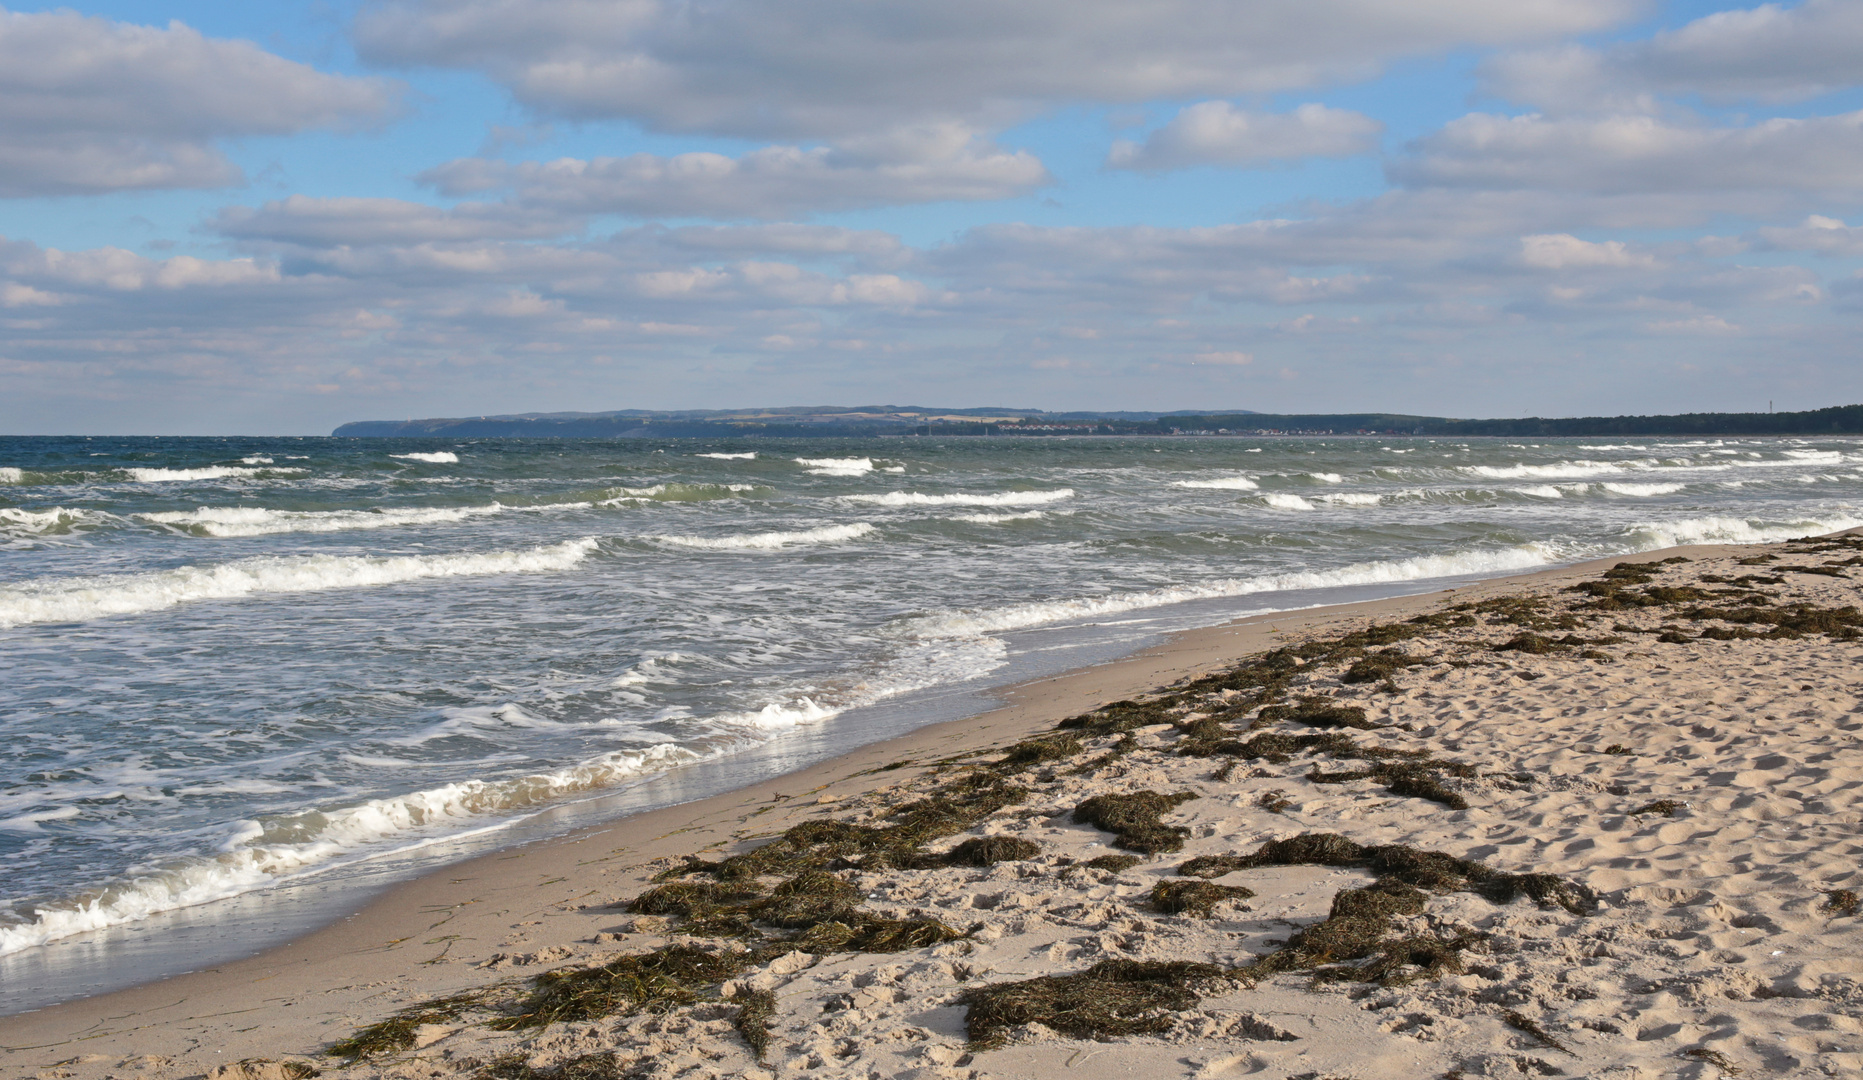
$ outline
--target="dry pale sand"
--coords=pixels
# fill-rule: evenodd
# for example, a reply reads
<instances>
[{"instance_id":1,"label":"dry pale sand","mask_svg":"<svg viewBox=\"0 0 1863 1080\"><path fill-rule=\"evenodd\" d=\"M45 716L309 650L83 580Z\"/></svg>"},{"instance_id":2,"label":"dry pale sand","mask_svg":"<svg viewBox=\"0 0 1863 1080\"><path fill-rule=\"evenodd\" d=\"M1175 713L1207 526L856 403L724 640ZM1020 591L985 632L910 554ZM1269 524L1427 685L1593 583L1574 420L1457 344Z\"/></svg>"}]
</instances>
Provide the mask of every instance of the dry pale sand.
<instances>
[{"instance_id":1,"label":"dry pale sand","mask_svg":"<svg viewBox=\"0 0 1863 1080\"><path fill-rule=\"evenodd\" d=\"M1191 635L1137 659L1022 688L1008 710L918 733L752 789L463 864L393 892L350 921L248 962L0 1021L0 1066L10 1075L73 1079L294 1076L590 1080L614 1077L1346 1077L1863 1075L1863 846L1857 609L1863 538L1761 548L1690 548L1642 558L1688 558L1572 592L1619 560L1435 595L1266 620ZM752 850L800 822L898 825L894 810L939 791L972 808L1012 786L1026 796L918 849L933 854L984 836L1032 840L1036 853L992 865L885 869L869 851L824 864L868 919L938 920L963 936L898 952L797 951L774 943L797 932L758 923L751 939L683 934L686 918L629 913L626 904L689 854L715 859ZM697 1003L499 1032L487 1022L522 1012L538 972L584 970L671 946L739 970L695 985ZM1088 971L1155 981L1056 983L1142 1032L1101 1041L1067 1034L1068 1014L1008 1014L989 1049L966 1043L997 986ZM1132 842L1156 850L1125 870L1083 865L1121 852L1115 834L1073 819L1083 801L1144 791L1188 794ZM407 1023L407 1046L348 1063L319 1052L363 1026L461 991L478 996ZM1240 868L1185 863L1311 834L1339 834L1329 866L1242 858ZM1009 745L1082 713L1090 725L1050 760L992 767ZM1253 892L1217 899L1207 915L1162 910L1153 889L1206 882ZM745 1001L769 1005L767 1053L758 1063L740 1032ZM1090 711L1142 688L1175 682L1140 711ZM1366 900L1386 905L1370 922L1327 917ZM738 882L742 907L789 873ZM1395 623L1417 633L1346 641L1342 635ZM1136 985L1155 1007L1116 1011ZM755 964L732 958L750 941L763 949Z\"/></svg>"}]
</instances>

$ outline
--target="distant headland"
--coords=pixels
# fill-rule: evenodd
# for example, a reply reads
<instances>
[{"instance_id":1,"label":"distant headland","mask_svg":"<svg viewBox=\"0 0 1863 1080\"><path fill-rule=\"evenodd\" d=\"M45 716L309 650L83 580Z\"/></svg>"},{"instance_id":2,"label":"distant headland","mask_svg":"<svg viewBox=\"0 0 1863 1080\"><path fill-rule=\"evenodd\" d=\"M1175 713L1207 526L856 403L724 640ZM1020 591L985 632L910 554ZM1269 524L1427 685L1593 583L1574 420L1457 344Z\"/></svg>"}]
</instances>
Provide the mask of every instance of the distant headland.
<instances>
[{"instance_id":1,"label":"distant headland","mask_svg":"<svg viewBox=\"0 0 1863 1080\"><path fill-rule=\"evenodd\" d=\"M885 405L854 407L793 407L726 410L568 412L351 422L332 432L337 437L546 437L569 438L792 437L1064 435L1394 435L1544 437L1573 436L1726 436L1863 434L1863 404L1796 412L1694 413L1668 415L1560 418L1463 419L1382 413L1272 414L1243 410L1155 412L1056 412L1011 408L939 408Z\"/></svg>"}]
</instances>

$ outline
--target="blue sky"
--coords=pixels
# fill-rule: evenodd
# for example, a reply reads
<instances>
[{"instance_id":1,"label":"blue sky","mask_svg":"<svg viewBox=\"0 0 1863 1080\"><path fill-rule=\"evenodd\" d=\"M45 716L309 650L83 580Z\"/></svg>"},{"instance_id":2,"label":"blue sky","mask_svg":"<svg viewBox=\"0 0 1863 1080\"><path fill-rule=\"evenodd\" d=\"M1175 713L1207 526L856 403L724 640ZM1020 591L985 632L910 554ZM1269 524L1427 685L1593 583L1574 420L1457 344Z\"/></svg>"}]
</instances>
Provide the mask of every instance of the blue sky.
<instances>
[{"instance_id":1,"label":"blue sky","mask_svg":"<svg viewBox=\"0 0 1863 1080\"><path fill-rule=\"evenodd\" d=\"M1857 341L1863 272L1863 0L1753 6L1615 0L1312 0L1308 3L917 0L366 0L360 3L11 5L0 18L0 431L312 433L349 419L540 410L867 403L1410 412L1472 416L1813 407L1863 400Z\"/></svg>"}]
</instances>

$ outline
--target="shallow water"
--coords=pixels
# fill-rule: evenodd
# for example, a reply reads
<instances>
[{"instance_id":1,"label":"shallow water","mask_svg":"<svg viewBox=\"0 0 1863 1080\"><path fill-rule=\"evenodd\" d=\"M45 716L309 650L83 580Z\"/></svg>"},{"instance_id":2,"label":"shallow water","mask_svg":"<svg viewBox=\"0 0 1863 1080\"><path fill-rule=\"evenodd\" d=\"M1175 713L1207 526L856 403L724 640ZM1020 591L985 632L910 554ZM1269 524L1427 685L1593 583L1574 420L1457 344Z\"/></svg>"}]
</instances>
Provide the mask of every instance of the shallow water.
<instances>
[{"instance_id":1,"label":"shallow water","mask_svg":"<svg viewBox=\"0 0 1863 1080\"><path fill-rule=\"evenodd\" d=\"M789 768L811 731L844 746L980 707L974 691L1025 673L1114 654L1173 628L1284 608L1696 541L1754 542L1863 525L1863 447L1854 440L1508 442L1412 439L918 439L735 441L0 439L0 912L0 955L104 927L161 929L168 911L312 880L323 890L482 844L567 825L561 806L627 788L692 792L648 778L721 760Z\"/></svg>"}]
</instances>

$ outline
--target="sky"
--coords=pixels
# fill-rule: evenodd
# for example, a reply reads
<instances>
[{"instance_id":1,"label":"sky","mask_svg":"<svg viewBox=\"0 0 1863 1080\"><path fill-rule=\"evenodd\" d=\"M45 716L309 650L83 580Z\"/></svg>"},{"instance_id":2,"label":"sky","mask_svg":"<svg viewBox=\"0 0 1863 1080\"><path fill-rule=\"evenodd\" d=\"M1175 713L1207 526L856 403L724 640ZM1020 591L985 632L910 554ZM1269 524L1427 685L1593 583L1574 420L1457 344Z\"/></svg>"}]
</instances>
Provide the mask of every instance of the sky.
<instances>
[{"instance_id":1,"label":"sky","mask_svg":"<svg viewBox=\"0 0 1863 1080\"><path fill-rule=\"evenodd\" d=\"M1471 417L1815 408L1863 399L1863 0L1741 5L1647 0L279 0L100 0L77 7L0 6L0 434L320 434L347 420L609 409L881 404L1127 410L1386 411Z\"/></svg>"}]
</instances>

